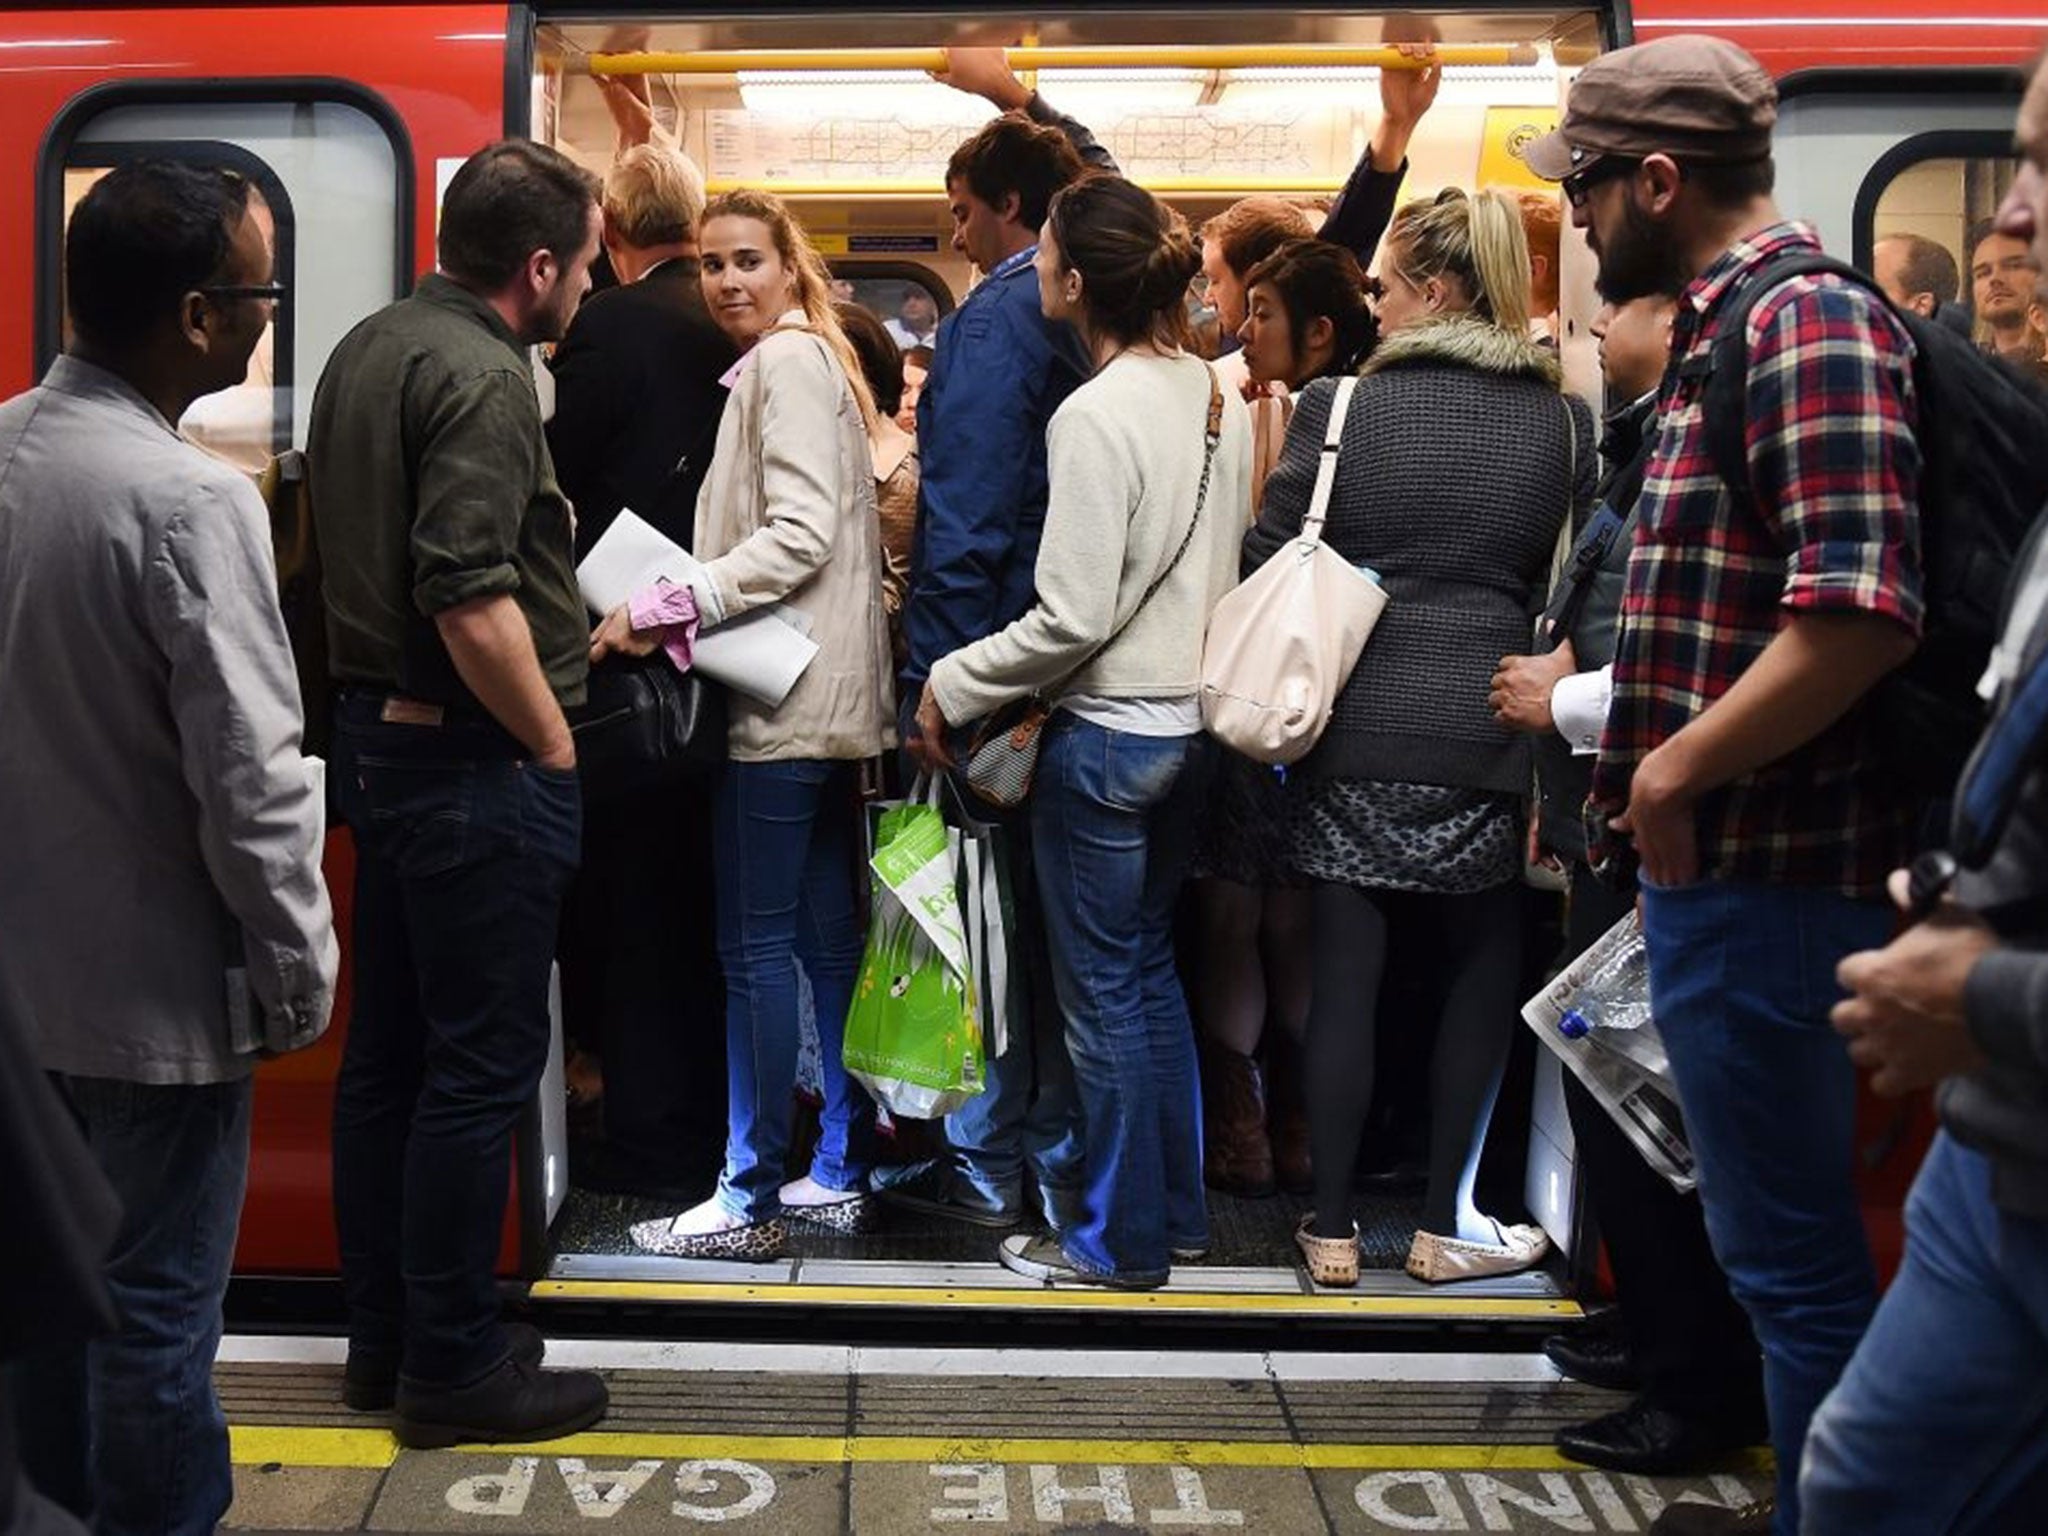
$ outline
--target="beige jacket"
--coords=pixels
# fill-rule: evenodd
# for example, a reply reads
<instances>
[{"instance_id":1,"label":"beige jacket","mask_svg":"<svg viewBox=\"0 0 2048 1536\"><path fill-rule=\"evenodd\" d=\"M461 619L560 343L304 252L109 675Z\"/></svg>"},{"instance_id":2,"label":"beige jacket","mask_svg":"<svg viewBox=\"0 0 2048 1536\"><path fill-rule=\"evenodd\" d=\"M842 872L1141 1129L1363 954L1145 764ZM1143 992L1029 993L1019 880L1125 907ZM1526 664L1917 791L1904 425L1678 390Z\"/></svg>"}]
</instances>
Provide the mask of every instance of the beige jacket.
<instances>
[{"instance_id":1,"label":"beige jacket","mask_svg":"<svg viewBox=\"0 0 2048 1536\"><path fill-rule=\"evenodd\" d=\"M1036 569L1037 603L1014 624L935 663L929 682L946 721L963 725L1027 694L1176 699L1197 693L1205 625L1216 602L1236 583L1250 489L1251 431L1245 403L1224 388L1222 431L1207 491L1188 551L1140 613L1144 593L1174 555L1196 514L1209 398L1209 372L1197 358L1124 355L1075 390L1053 415L1048 430L1049 502ZM1131 620L1113 644L1094 654L1125 619Z\"/></svg>"},{"instance_id":2,"label":"beige jacket","mask_svg":"<svg viewBox=\"0 0 2048 1536\"><path fill-rule=\"evenodd\" d=\"M893 747L891 662L883 603L880 543L871 453L859 409L838 361L819 337L802 329L804 315L792 310L748 354L721 420L715 451L697 506L694 551L706 564L721 622L774 602L807 618L819 652L779 709L733 694L728 747L735 761L866 759Z\"/></svg>"}]
</instances>

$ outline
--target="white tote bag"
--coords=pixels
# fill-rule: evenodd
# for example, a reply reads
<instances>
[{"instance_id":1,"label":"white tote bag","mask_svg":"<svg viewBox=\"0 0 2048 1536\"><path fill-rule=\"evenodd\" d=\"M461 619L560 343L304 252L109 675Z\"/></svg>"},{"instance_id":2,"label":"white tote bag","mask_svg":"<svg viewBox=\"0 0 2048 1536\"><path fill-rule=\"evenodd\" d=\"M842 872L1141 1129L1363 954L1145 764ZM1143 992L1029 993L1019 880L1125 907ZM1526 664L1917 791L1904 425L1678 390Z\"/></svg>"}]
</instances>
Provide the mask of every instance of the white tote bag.
<instances>
[{"instance_id":1,"label":"white tote bag","mask_svg":"<svg viewBox=\"0 0 2048 1536\"><path fill-rule=\"evenodd\" d=\"M1336 700L1388 600L1383 587L1321 540L1338 460L1342 431L1357 381L1353 376L1337 383L1312 498L1299 535L1273 554L1262 567L1223 598L1209 618L1202 655L1201 708L1206 730L1238 753L1267 764L1295 764L1313 748L1327 724Z\"/></svg>"}]
</instances>

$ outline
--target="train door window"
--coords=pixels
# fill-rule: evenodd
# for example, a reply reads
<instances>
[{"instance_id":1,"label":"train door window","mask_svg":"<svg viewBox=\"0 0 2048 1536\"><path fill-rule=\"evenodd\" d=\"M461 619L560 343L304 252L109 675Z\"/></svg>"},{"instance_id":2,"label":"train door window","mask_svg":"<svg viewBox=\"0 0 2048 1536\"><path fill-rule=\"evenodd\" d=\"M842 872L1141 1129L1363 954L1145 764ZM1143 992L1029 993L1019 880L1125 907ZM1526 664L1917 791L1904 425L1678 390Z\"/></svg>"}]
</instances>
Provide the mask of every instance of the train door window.
<instances>
[{"instance_id":1,"label":"train door window","mask_svg":"<svg viewBox=\"0 0 2048 1536\"><path fill-rule=\"evenodd\" d=\"M179 425L184 434L233 462L256 471L276 452L304 444L314 384L333 346L357 321L404 292L410 286L410 153L379 102L323 99L323 87L226 101L184 90L127 87L85 102L53 130L44 164L41 268L52 275L39 304L39 354L45 363L62 340L61 239L70 214L91 185L115 165L143 158L170 158L231 169L254 184L272 240L276 277L286 290L240 384L196 402Z\"/></svg>"},{"instance_id":2,"label":"train door window","mask_svg":"<svg viewBox=\"0 0 2048 1536\"><path fill-rule=\"evenodd\" d=\"M1868 268L1897 297L1937 313L1946 310L1958 326L1967 326L1979 344L2048 369L2048 311L2035 294L2040 272L2025 239L1996 233L1991 220L2017 173L2017 163L1996 140L1981 145L1982 153L1954 153L1972 146L1949 140L1917 147L1927 153L1902 155L1876 167L1859 206L1858 251L1868 251Z\"/></svg>"},{"instance_id":3,"label":"train door window","mask_svg":"<svg viewBox=\"0 0 2048 1536\"><path fill-rule=\"evenodd\" d=\"M932 346L939 320L955 306L943 278L914 263L856 264L835 261L832 265L835 295L863 306L879 317L901 347Z\"/></svg>"}]
</instances>

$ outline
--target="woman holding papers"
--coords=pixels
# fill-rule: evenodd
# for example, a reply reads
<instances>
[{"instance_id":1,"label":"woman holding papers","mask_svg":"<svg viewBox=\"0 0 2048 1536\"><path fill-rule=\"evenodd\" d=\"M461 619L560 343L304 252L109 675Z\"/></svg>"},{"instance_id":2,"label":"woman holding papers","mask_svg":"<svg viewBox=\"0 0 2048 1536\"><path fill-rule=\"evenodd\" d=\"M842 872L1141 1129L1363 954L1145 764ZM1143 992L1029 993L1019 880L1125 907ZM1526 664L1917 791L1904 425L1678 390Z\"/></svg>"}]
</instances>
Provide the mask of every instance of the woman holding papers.
<instances>
[{"instance_id":1,"label":"woman holding papers","mask_svg":"<svg viewBox=\"0 0 2048 1536\"><path fill-rule=\"evenodd\" d=\"M779 705L732 691L729 761L716 794L714 840L718 938L727 991L730 1109L726 1159L714 1196L677 1217L636 1225L633 1240L647 1251L687 1257L767 1260L783 1250L787 1219L853 1232L866 1226L874 1105L841 1068L841 1035L863 946L854 908L858 764L893 747L891 664L883 606L874 477L867 433L874 403L833 310L826 269L782 204L767 194L735 191L712 201L701 225L702 282L713 317L742 350L696 515L695 554L704 562L665 616L690 608L706 630L772 604L816 641L819 650ZM785 1183L797 1059L799 958L814 992L826 1087L822 1135L808 1173ZM649 651L664 632L631 626L636 603L612 612L593 647Z\"/></svg>"},{"instance_id":2,"label":"woman holding papers","mask_svg":"<svg viewBox=\"0 0 2048 1536\"><path fill-rule=\"evenodd\" d=\"M1092 355L1096 370L1054 413L1048 430L1049 503L1036 571L1036 604L1010 627L938 660L918 713L924 744L944 743L948 728L1035 693L1054 703L1030 796L1031 831L1057 989L1085 1121L1085 1213L1054 1235L1005 1238L997 1256L1014 1271L1051 1281L1143 1288L1163 1284L1173 1258L1195 1258L1208 1246L1192 1027L1175 969L1169 926L1202 794L1199 659L1209 611L1234 582L1249 493L1250 429L1245 403L1188 350L1184 292L1201 259L1181 218L1119 176L1089 175L1054 197L1035 258L1044 315L1073 324Z\"/></svg>"}]
</instances>

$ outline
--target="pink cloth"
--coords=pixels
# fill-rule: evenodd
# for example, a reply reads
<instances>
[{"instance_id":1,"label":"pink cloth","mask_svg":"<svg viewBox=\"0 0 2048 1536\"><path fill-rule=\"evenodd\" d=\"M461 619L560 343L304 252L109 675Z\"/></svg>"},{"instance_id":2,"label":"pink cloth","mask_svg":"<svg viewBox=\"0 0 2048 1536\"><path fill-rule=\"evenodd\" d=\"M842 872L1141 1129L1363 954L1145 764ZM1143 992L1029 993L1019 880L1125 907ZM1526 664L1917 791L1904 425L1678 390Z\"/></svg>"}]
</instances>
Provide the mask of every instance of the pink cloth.
<instances>
[{"instance_id":1,"label":"pink cloth","mask_svg":"<svg viewBox=\"0 0 2048 1536\"><path fill-rule=\"evenodd\" d=\"M659 578L652 586L635 593L628 602L629 621L634 631L660 630L662 648L679 672L688 672L692 666L694 641L699 631L700 617L692 590Z\"/></svg>"}]
</instances>

